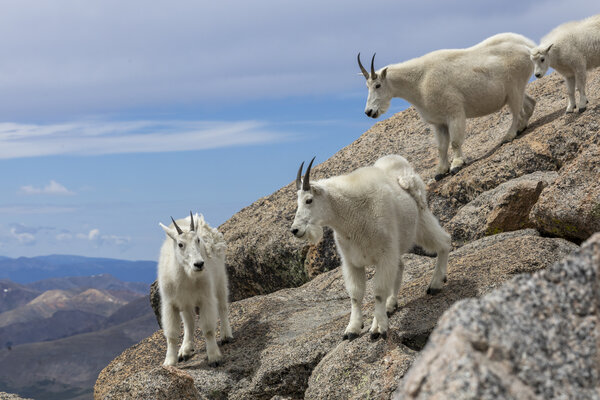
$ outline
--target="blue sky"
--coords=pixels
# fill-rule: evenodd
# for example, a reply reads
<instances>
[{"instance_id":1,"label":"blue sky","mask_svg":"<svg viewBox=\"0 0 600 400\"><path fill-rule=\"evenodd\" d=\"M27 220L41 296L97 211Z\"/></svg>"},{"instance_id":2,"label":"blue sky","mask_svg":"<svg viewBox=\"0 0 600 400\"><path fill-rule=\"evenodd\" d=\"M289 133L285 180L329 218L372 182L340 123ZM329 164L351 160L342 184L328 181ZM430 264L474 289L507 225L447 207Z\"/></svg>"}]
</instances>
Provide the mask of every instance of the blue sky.
<instances>
[{"instance_id":1,"label":"blue sky","mask_svg":"<svg viewBox=\"0 0 600 400\"><path fill-rule=\"evenodd\" d=\"M550 1L367 1L168 1L58 0L50 1L0 1L0 168L0 255L14 257L53 254L71 254L129 259L156 259L164 235L157 222L184 216L191 210L203 213L210 224L219 225L243 207L293 181L299 163L315 155L320 163L357 138L375 122L363 115L366 89L356 63L356 53L361 51L366 61L377 51L376 67L416 57L439 48L468 47L496 33L510 31L524 34L536 42L559 23L600 13L598 0ZM386 118L407 106L400 98L394 100Z\"/></svg>"}]
</instances>

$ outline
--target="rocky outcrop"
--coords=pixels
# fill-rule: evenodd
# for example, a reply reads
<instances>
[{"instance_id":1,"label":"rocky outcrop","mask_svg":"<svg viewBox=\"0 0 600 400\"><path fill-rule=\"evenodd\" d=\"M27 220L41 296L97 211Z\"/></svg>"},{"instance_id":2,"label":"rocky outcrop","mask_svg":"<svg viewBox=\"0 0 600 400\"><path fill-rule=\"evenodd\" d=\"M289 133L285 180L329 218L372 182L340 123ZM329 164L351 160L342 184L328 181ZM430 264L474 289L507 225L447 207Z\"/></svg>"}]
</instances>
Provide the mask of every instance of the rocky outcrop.
<instances>
[{"instance_id":1,"label":"rocky outcrop","mask_svg":"<svg viewBox=\"0 0 600 400\"><path fill-rule=\"evenodd\" d=\"M12 394L4 392L0 392L0 400L32 400L34 399L24 398L23 398L15 394Z\"/></svg>"},{"instance_id":2,"label":"rocky outcrop","mask_svg":"<svg viewBox=\"0 0 600 400\"><path fill-rule=\"evenodd\" d=\"M573 161L562 170L559 178L544 191L540 199L535 205L531 213L531 218L539 230L550 235L569 238L576 241L588 238L592 233L600 231L600 134L600 126L595 125L596 136L590 140Z\"/></svg>"},{"instance_id":3,"label":"rocky outcrop","mask_svg":"<svg viewBox=\"0 0 600 400\"><path fill-rule=\"evenodd\" d=\"M427 345L400 386L394 399L490 399L507 398L530 399L600 399L600 233L590 238L578 251L550 268L532 275L520 275L498 289L478 299L464 300L456 303L441 318Z\"/></svg>"},{"instance_id":4,"label":"rocky outcrop","mask_svg":"<svg viewBox=\"0 0 600 400\"><path fill-rule=\"evenodd\" d=\"M365 307L366 321L362 336L351 342L340 340L349 318L350 304L339 268L319 275L299 288L281 290L271 294L249 298L231 304L230 317L235 338L233 342L221 346L225 362L215 369L209 367L205 355L203 340L197 331L195 356L190 361L177 365L193 379L198 398L223 399L268 399L276 395L310 399L337 398L337 393L352 393L359 397L389 395L397 385L397 380L405 373L445 309L458 300L484 294L516 274L544 268L578 247L565 240L541 237L532 229L487 237L471 243L451 253L449 262L448 281L442 293L436 296L425 295L436 259L410 254L406 259L405 282L401 290L399 309L391 318L391 331L387 341L370 341L367 331L373 308L370 271ZM174 399L167 388L178 377L161 370L166 350L162 330L121 354L100 374L95 389L95 399L121 398L120 393L128 393L129 398L148 398L150 389L154 399ZM165 386L148 388L139 382L151 382Z\"/></svg>"},{"instance_id":5,"label":"rocky outcrop","mask_svg":"<svg viewBox=\"0 0 600 400\"><path fill-rule=\"evenodd\" d=\"M454 217L444 226L452 234L455 245L460 246L475 239L494 234L526 228L534 227L534 223L529 218L530 211L537 201L543 189L555 181L559 174L554 171L541 171L525 175L501 184L497 187L481 194L460 209Z\"/></svg>"},{"instance_id":6,"label":"rocky outcrop","mask_svg":"<svg viewBox=\"0 0 600 400\"><path fill-rule=\"evenodd\" d=\"M421 351L442 314L456 302L490 293L517 275L542 270L563 258L599 228L598 186L600 102L593 94L586 113L564 115L564 83L556 73L530 84L528 91L538 102L529 128L512 142L500 144L511 119L507 110L468 122L464 151L468 162L462 170L437 182L433 180L437 156L433 135L412 108L376 124L359 139L313 169L314 179L340 174L371 163L384 154L397 153L407 158L428 184L428 199L431 209L452 236L455 247L450 256L448 279L441 294L432 297L424 294L433 269L435 259L414 253L405 256L406 272L398 311L390 317L391 330L387 340L371 341L366 333L373 306L370 289L364 308L367 320L362 335L351 343L340 338L349 317L349 300L345 291L331 232L326 229L323 241L312 247L288 234L295 210L295 186L289 185L243 209L220 227L228 242L227 262L233 302L230 317L236 340L221 347L226 359L217 369L208 368L200 334L195 357L177 366L192 379L196 398L237 399L335 399L390 398ZM148 389L159 400L177 380L189 391L189 379L160 368L166 348L161 330L117 357L99 376L95 389L95 399L117 398L121 392L144 398L150 395L139 382L160 382ZM545 399L530 381L520 382L525 375L515 380L515 388ZM600 71L589 73L589 93L600 93ZM561 314L547 316L548 337L565 333L552 325ZM481 373L496 377L496 364L478 364ZM516 291L521 298L503 298L516 303L529 299L526 291ZM515 328L526 342L534 340L520 326ZM556 340L563 345L575 337L569 333ZM480 353L503 359L488 347ZM539 349L541 353L553 348L548 340ZM451 342L456 345L447 351L460 350L460 342ZM506 316L491 314L493 322ZM537 299L531 311L545 302ZM528 315L515 314L518 323ZM534 367L523 363L523 372ZM534 321L525 321L524 326L533 326ZM422 394L430 389L422 385ZM515 349L525 348L515 342Z\"/></svg>"}]
</instances>

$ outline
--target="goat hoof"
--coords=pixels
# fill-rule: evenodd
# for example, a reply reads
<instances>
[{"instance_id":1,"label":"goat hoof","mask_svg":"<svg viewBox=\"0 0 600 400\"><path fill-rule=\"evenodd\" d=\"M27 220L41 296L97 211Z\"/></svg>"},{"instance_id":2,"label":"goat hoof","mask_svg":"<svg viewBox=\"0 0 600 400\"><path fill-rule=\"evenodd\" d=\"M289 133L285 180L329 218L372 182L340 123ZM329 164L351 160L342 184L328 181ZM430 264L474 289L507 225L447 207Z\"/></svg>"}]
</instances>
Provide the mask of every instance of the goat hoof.
<instances>
[{"instance_id":1,"label":"goat hoof","mask_svg":"<svg viewBox=\"0 0 600 400\"><path fill-rule=\"evenodd\" d=\"M225 344L229 343L233 341L233 337L226 337L222 339L221 342L222 345Z\"/></svg>"},{"instance_id":2,"label":"goat hoof","mask_svg":"<svg viewBox=\"0 0 600 400\"><path fill-rule=\"evenodd\" d=\"M180 356L179 355L178 362L184 362L189 360L192 356L192 354L188 355Z\"/></svg>"},{"instance_id":3,"label":"goat hoof","mask_svg":"<svg viewBox=\"0 0 600 400\"><path fill-rule=\"evenodd\" d=\"M361 330L364 329L364 322L361 326Z\"/></svg>"},{"instance_id":4,"label":"goat hoof","mask_svg":"<svg viewBox=\"0 0 600 400\"><path fill-rule=\"evenodd\" d=\"M447 175L445 174L436 174L434 177L435 181L439 181L445 177Z\"/></svg>"},{"instance_id":5,"label":"goat hoof","mask_svg":"<svg viewBox=\"0 0 600 400\"><path fill-rule=\"evenodd\" d=\"M352 341L357 338L358 338L359 335L355 333L349 332L351 333L344 334L343 339L344 340Z\"/></svg>"},{"instance_id":6,"label":"goat hoof","mask_svg":"<svg viewBox=\"0 0 600 400\"><path fill-rule=\"evenodd\" d=\"M430 295L435 295L441 292L442 289L433 288L429 287L426 293Z\"/></svg>"},{"instance_id":7,"label":"goat hoof","mask_svg":"<svg viewBox=\"0 0 600 400\"><path fill-rule=\"evenodd\" d=\"M208 365L213 368L214 368L218 367L221 363L218 361L213 361L215 362L210 362Z\"/></svg>"},{"instance_id":8,"label":"goat hoof","mask_svg":"<svg viewBox=\"0 0 600 400\"><path fill-rule=\"evenodd\" d=\"M378 332L372 332L370 335L370 339L372 340L376 340L380 337L380 333Z\"/></svg>"},{"instance_id":9,"label":"goat hoof","mask_svg":"<svg viewBox=\"0 0 600 400\"><path fill-rule=\"evenodd\" d=\"M446 283L447 282L447 278L446 275L443 279L443 282Z\"/></svg>"},{"instance_id":10,"label":"goat hoof","mask_svg":"<svg viewBox=\"0 0 600 400\"><path fill-rule=\"evenodd\" d=\"M450 174L454 175L458 173L461 169L463 167L455 167L451 169L450 170Z\"/></svg>"},{"instance_id":11,"label":"goat hoof","mask_svg":"<svg viewBox=\"0 0 600 400\"><path fill-rule=\"evenodd\" d=\"M585 110L586 112L587 106L583 106L585 107L580 107L578 110L579 113L583 113Z\"/></svg>"}]
</instances>

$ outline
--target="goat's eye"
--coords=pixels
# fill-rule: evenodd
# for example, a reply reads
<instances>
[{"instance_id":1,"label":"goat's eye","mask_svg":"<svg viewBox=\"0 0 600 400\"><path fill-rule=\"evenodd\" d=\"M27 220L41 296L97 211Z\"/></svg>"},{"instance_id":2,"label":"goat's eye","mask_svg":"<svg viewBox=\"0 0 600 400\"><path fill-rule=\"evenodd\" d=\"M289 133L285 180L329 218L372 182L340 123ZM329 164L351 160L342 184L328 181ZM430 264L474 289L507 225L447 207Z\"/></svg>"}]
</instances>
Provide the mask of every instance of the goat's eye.
<instances>
[{"instance_id":1,"label":"goat's eye","mask_svg":"<svg viewBox=\"0 0 600 400\"><path fill-rule=\"evenodd\" d=\"M542 57L540 61L543 62L545 61L545 58Z\"/></svg>"},{"instance_id":2,"label":"goat's eye","mask_svg":"<svg viewBox=\"0 0 600 400\"><path fill-rule=\"evenodd\" d=\"M381 87L381 84L376 84L375 88L378 89Z\"/></svg>"},{"instance_id":3,"label":"goat's eye","mask_svg":"<svg viewBox=\"0 0 600 400\"><path fill-rule=\"evenodd\" d=\"M313 200L314 199L307 199L306 202L306 204L311 204Z\"/></svg>"},{"instance_id":4,"label":"goat's eye","mask_svg":"<svg viewBox=\"0 0 600 400\"><path fill-rule=\"evenodd\" d=\"M178 244L179 248L183 248L184 247L183 243L180 243Z\"/></svg>"}]
</instances>

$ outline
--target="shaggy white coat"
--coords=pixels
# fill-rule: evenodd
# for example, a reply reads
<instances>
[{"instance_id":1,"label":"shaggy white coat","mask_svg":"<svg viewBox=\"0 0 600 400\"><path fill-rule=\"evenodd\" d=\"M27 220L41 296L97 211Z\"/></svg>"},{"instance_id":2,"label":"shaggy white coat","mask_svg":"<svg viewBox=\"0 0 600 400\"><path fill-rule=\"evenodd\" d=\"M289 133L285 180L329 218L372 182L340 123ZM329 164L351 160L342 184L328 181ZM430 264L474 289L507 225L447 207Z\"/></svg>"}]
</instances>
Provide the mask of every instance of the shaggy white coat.
<instances>
[{"instance_id":1,"label":"shaggy white coat","mask_svg":"<svg viewBox=\"0 0 600 400\"><path fill-rule=\"evenodd\" d=\"M543 77L550 66L564 76L567 88L568 98L567 113L573 112L576 107L575 90L577 89L580 95L579 112L585 111L588 103L585 90L587 74L587 70L593 69L600 66L600 15L596 15L583 20L568 22L560 25L542 38L540 45L531 50L531 59L534 64L534 73L537 78Z\"/></svg>"},{"instance_id":2,"label":"shaggy white coat","mask_svg":"<svg viewBox=\"0 0 600 400\"><path fill-rule=\"evenodd\" d=\"M217 324L217 313L221 322L221 340L225 342L233 338L228 317L228 284L224 260L226 247L223 235L206 223L201 215L195 214L195 231L189 230L191 217L177 220L177 224L184 232L179 235L173 224L168 227L160 223L167 236L161 248L158 266L158 282L161 299L161 314L163 331L167 341L167 349L164 365L174 365L179 361L187 360L192 356L194 349L194 331L195 309L199 309L199 324L205 337L208 362L213 366L221 362L222 356L215 339ZM184 325L184 335L181 347L177 352L177 345L181 327L181 318Z\"/></svg>"},{"instance_id":3,"label":"shaggy white coat","mask_svg":"<svg viewBox=\"0 0 600 400\"><path fill-rule=\"evenodd\" d=\"M397 296L402 280L403 270L402 255L418 244L428 251L437 252L437 264L427 293L435 293L440 290L446 278L448 254L451 246L449 234L445 232L427 206L425 185L419 176L415 173L406 159L398 155L389 155L379 159L373 166L360 168L346 175L310 182L310 190L298 190L298 206L291 231L297 238L305 238L314 243L322 237L323 225L333 228L336 245L342 260L342 270L346 287L351 299L351 317L343 338L354 339L360 332L363 324L362 305L365 289L365 266L374 266L376 270L374 281L375 309L373 322L370 331L372 337L386 336L388 329L388 315L397 307Z\"/></svg>"},{"instance_id":4,"label":"shaggy white coat","mask_svg":"<svg viewBox=\"0 0 600 400\"><path fill-rule=\"evenodd\" d=\"M393 97L400 97L414 105L422 118L433 126L439 152L436 179L440 178L451 169L455 173L464 163L462 147L465 137L466 118L481 117L499 110L507 104L512 115L512 123L502 141L509 141L526 128L535 106L536 101L525 93L525 88L534 68L529 58L529 52L536 44L524 36L512 33L503 33L491 37L470 48L438 50L405 62L389 65L377 71L374 78L369 76L366 82L369 92L365 110L366 115L376 118L386 112ZM454 153L452 164L448 163L448 150L450 144Z\"/></svg>"}]
</instances>

